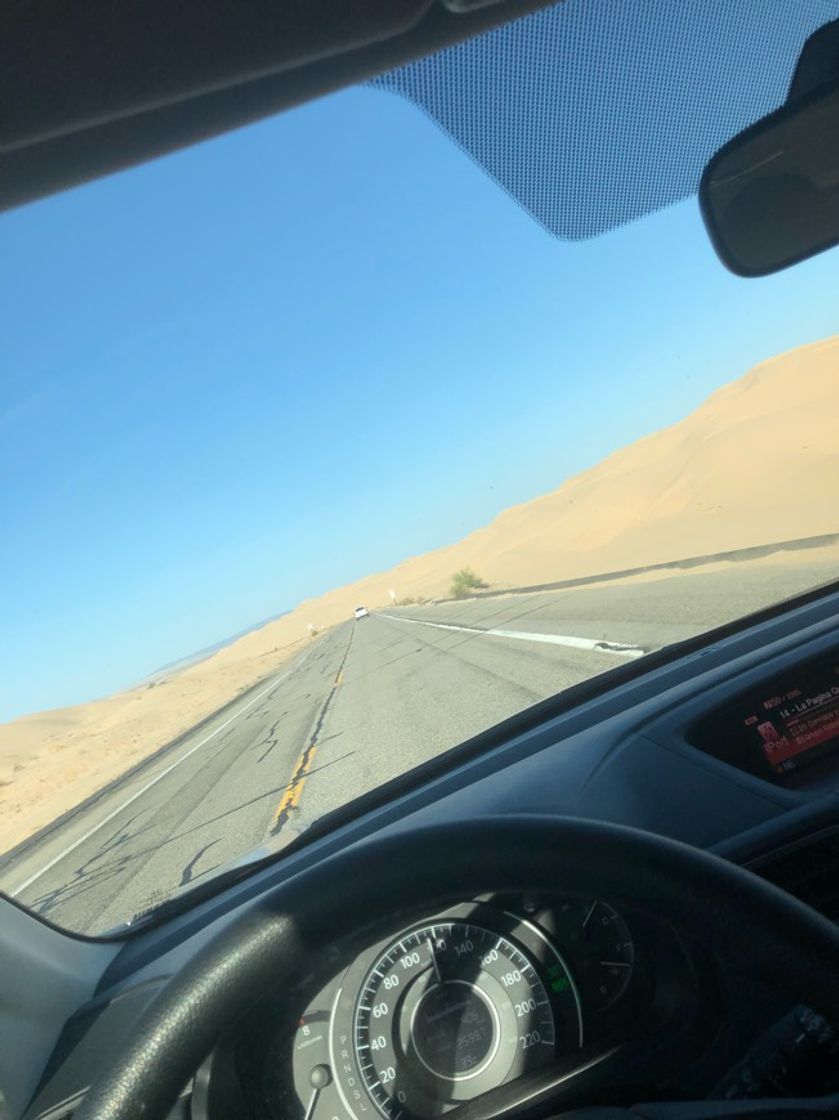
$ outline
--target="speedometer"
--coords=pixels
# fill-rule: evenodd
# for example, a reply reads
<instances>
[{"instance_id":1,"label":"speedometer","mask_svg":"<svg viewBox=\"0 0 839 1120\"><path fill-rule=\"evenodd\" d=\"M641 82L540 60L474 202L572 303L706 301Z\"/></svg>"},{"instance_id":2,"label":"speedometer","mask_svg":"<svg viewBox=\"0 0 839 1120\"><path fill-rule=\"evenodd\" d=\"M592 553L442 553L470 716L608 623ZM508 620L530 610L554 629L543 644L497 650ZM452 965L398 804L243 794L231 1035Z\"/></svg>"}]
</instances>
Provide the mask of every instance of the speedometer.
<instances>
[{"instance_id":1,"label":"speedometer","mask_svg":"<svg viewBox=\"0 0 839 1120\"><path fill-rule=\"evenodd\" d=\"M365 975L354 1009L352 1037L358 1069L368 1093L381 1113L392 1120L405 1116L430 1117L553 1060L559 1036L570 1028L574 1046L579 1044L580 1021L573 981L553 950L543 980L533 955L513 938L472 922L452 920L414 928L384 950ZM576 1013L569 1024L562 997L573 997Z\"/></svg>"}]
</instances>

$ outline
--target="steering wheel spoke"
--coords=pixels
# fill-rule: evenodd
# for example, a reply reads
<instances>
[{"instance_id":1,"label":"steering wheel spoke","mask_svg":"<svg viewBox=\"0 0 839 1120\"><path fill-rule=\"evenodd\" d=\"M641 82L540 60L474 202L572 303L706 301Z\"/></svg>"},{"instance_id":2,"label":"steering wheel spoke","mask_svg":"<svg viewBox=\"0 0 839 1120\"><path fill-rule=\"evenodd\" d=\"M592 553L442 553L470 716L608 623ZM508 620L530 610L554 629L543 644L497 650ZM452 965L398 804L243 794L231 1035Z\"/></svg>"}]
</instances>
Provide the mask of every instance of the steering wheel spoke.
<instances>
[{"instance_id":1,"label":"steering wheel spoke","mask_svg":"<svg viewBox=\"0 0 839 1120\"><path fill-rule=\"evenodd\" d=\"M557 1109L567 1109L595 1099L629 1099L650 1083L649 1070L654 1069L658 1078L676 1075L684 1065L685 1057L682 1040L669 1021L657 1022L653 1029L635 1029L632 1040L586 1046L557 1060L551 1067L537 1075L508 1082L446 1113L445 1120L523 1120L554 1115Z\"/></svg>"},{"instance_id":2,"label":"steering wheel spoke","mask_svg":"<svg viewBox=\"0 0 839 1120\"><path fill-rule=\"evenodd\" d=\"M447 1112L445 1120L513 1120L533 1116L544 1116L547 1111L563 1103L567 1104L592 1097L596 1087L625 1069L632 1045L624 1044L605 1048L601 1046L585 1047L558 1061L549 1069L535 1076L506 1083Z\"/></svg>"},{"instance_id":3,"label":"steering wheel spoke","mask_svg":"<svg viewBox=\"0 0 839 1120\"><path fill-rule=\"evenodd\" d=\"M837 1120L839 1116L839 1093L818 1098L798 1098L716 1101L676 1101L638 1104L629 1109L607 1107L584 1108L562 1113L553 1120L809 1120Z\"/></svg>"}]
</instances>

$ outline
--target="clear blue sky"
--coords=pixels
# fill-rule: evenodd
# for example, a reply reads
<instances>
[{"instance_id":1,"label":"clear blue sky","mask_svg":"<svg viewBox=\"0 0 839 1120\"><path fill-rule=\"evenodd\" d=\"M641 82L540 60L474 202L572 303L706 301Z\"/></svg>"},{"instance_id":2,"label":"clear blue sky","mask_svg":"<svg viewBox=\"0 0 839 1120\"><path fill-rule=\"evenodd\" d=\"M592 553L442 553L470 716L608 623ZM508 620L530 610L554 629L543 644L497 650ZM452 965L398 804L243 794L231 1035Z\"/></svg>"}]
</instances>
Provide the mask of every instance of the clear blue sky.
<instances>
[{"instance_id":1,"label":"clear blue sky","mask_svg":"<svg viewBox=\"0 0 839 1120\"><path fill-rule=\"evenodd\" d=\"M98 696L305 598L460 537L511 504L547 491L616 448L685 415L711 391L764 357L834 332L839 255L828 255L768 281L746 282L725 274L705 240L694 199L589 243L554 241L420 114L393 95L354 89L178 155L11 213L1 219L3 350L0 444L2 487L0 719Z\"/></svg>"}]
</instances>

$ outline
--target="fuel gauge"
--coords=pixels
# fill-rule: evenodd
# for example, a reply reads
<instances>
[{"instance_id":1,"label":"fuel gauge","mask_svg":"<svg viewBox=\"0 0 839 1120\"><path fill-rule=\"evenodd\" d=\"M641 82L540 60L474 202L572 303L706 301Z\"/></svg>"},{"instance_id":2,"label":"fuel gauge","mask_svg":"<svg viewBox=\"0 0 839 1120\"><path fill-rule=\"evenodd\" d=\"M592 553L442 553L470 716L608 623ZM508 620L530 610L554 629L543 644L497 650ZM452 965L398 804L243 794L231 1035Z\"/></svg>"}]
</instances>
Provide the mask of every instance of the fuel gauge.
<instances>
[{"instance_id":1,"label":"fuel gauge","mask_svg":"<svg viewBox=\"0 0 839 1120\"><path fill-rule=\"evenodd\" d=\"M573 951L575 972L586 992L588 1005L595 1011L603 1011L612 1006L625 992L633 975L635 951L632 936L623 918L607 903L594 899L566 899L558 907L564 938Z\"/></svg>"}]
</instances>

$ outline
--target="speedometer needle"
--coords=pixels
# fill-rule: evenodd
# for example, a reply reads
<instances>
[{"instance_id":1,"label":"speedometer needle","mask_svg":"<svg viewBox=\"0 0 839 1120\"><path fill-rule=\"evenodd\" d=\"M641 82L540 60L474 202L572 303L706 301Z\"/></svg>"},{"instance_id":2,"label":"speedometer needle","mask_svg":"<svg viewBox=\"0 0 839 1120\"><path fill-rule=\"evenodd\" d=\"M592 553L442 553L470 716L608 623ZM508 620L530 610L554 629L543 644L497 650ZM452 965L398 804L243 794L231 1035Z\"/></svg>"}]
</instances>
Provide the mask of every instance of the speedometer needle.
<instances>
[{"instance_id":1,"label":"speedometer needle","mask_svg":"<svg viewBox=\"0 0 839 1120\"><path fill-rule=\"evenodd\" d=\"M443 982L440 970L433 943L433 941L429 938L427 942L429 949L432 965L437 983L442 985Z\"/></svg>"}]
</instances>

